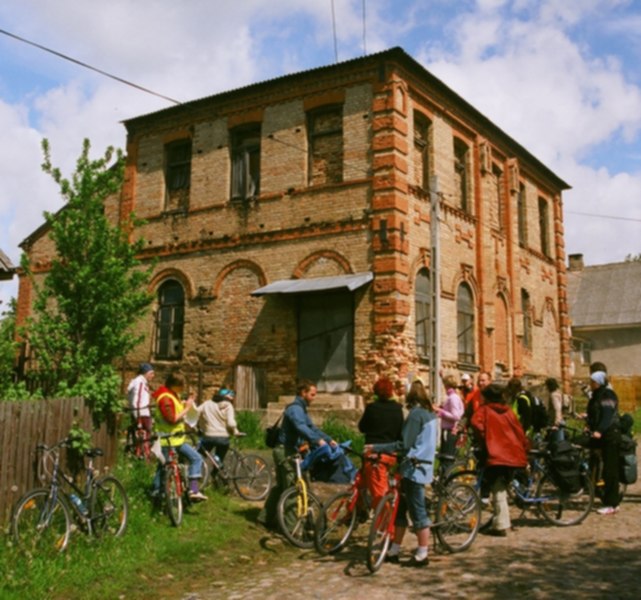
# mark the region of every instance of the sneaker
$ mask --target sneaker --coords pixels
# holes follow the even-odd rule
[[[500,537],[507,537],[507,530],[505,529],[492,529],[487,532],[489,536]]]
[[[608,515],[615,514],[619,511],[619,507],[618,507],[605,506],[597,510],[598,515]]]
[[[384,561],[390,563],[394,564],[398,564],[399,562],[399,554],[393,554],[393,555],[388,553],[385,557]]]
[[[415,556],[412,556],[408,562],[403,565],[407,567],[420,568],[427,567],[429,564],[429,556],[427,556],[423,559],[417,560]]]
[[[207,500],[207,496],[206,496],[201,492],[200,491],[194,492],[193,491],[189,493],[189,496],[190,500],[195,501],[203,501]]]

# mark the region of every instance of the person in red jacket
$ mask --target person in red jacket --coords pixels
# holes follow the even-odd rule
[[[511,526],[507,496],[507,486],[512,477],[515,469],[526,467],[528,442],[520,422],[507,403],[502,388],[496,384],[490,384],[482,390],[483,402],[472,416],[471,425],[485,452],[483,477],[490,487],[494,516],[489,534],[503,537],[507,536],[507,531]]]

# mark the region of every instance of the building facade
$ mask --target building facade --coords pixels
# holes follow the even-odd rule
[[[550,376],[569,380],[569,343],[561,194],[569,186],[500,129],[398,47],[385,52],[260,83],[127,120],[127,173],[121,196],[109,202],[106,210],[117,220],[133,212],[144,221],[131,235],[145,240],[144,260],[156,260],[151,288],[157,300],[152,315],[139,325],[147,340],[128,359],[129,370],[142,361],[152,361],[159,370],[179,368],[205,393],[212,386],[250,381],[256,407],[292,392],[297,376],[317,380],[321,391],[337,394],[366,394],[380,372],[405,380],[419,375],[427,380],[439,369],[457,373],[487,370],[500,379],[516,373],[534,379]],[[23,248],[45,272],[50,248],[45,233],[30,237]],[[22,277],[20,311],[29,310],[29,282]]]

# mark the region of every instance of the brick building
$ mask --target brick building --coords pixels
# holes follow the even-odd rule
[[[429,380],[432,363],[455,373],[489,370],[501,379],[516,372],[537,380],[550,374],[568,381],[568,331],[561,192],[569,186],[500,129],[398,47],[375,55],[281,77],[128,120],[126,181],[121,195],[106,206],[114,220],[133,211],[146,222],[132,233],[146,242],[143,258],[157,260],[151,287],[157,299],[154,311],[140,326],[147,335],[145,343],[128,360],[130,369],[143,360],[152,360],[159,370],[179,367],[204,391],[222,383],[253,382],[260,406],[292,391],[297,375],[317,379],[321,392],[363,394],[381,371],[402,378],[419,375]],[[25,241],[23,248],[46,270],[48,247],[46,231]],[[21,310],[28,306],[29,284],[23,277]]]

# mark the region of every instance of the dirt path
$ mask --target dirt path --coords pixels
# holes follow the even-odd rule
[[[603,517],[593,512],[580,526],[565,528],[549,526],[531,514],[516,522],[517,527],[506,539],[480,535],[470,550],[458,555],[443,554],[430,545],[430,566],[424,569],[407,568],[400,565],[384,564],[378,574],[370,575],[364,562],[366,525],[359,530],[353,544],[336,557],[321,558],[313,551],[302,551],[287,565],[275,567],[264,573],[259,552],[238,570],[238,580],[232,583],[213,583],[209,588],[184,596],[183,600],[272,598],[282,600],[307,598],[314,599],[358,599],[375,600],[392,597],[409,598],[456,598],[493,599],[497,598],[542,599],[574,598],[589,599],[636,599],[641,597],[641,482],[631,486],[618,514]],[[264,538],[262,542],[263,551],[276,551],[284,542],[277,538]],[[406,538],[405,556],[409,557],[415,538],[409,534]]]

